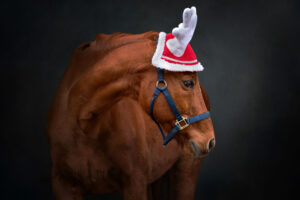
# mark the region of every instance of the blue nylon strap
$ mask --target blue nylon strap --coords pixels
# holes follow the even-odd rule
[[[210,117],[210,113],[208,112],[189,118],[187,118],[186,121],[188,124],[194,123],[200,121],[209,117]],[[180,127],[176,124],[174,128],[172,128],[170,132],[169,132],[167,136],[164,140],[163,142],[163,146],[166,146],[171,140],[175,135],[176,133],[180,131]]]
[[[210,112],[207,112],[202,114],[186,119],[186,122],[189,124],[202,120],[210,117]]]
[[[171,140],[175,135],[176,133],[180,131],[180,127],[177,125],[175,125],[168,134],[166,138],[165,138],[163,142],[163,146],[166,146]]]
[[[182,120],[182,117],[177,108],[167,88],[168,87],[162,87],[164,88],[160,88],[160,89],[163,93],[166,98],[166,99],[176,118],[176,120]],[[158,81],[162,81],[164,80],[163,75],[163,70],[159,68],[157,69],[158,73]]]
[[[159,68],[157,68],[158,76],[158,81],[163,81],[164,79],[163,73],[163,69]]]
[[[168,103],[174,114],[176,118],[176,120],[181,120],[183,119],[176,106],[170,94],[167,89],[166,87],[163,91],[162,91],[167,100]]]
[[[151,101],[150,108],[150,115],[152,119],[157,125],[160,131],[163,138],[163,140],[165,140],[165,136],[162,129],[160,125],[155,119],[153,115],[153,111],[155,99],[157,98],[161,91],[157,88],[156,88]]]

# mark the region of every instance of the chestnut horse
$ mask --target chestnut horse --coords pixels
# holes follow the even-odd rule
[[[155,50],[158,33],[153,31],[140,34],[129,34],[117,33],[109,35],[98,34],[95,41],[84,43],[76,49],[57,89],[48,116],[47,127],[52,165],[52,184],[55,198],[59,200],[82,199],[85,194],[99,194],[115,192],[119,192],[125,200],[166,199],[188,200],[193,199],[199,170],[204,158],[214,146],[214,134],[212,122],[210,118],[205,119],[193,124],[177,133],[167,146],[163,147],[161,135],[157,126],[151,118],[149,113],[151,100],[157,79],[157,70],[151,63],[151,59]],[[204,89],[200,86],[196,72],[173,72],[164,70],[164,75],[167,82],[169,91],[180,113],[186,117],[194,116],[208,111],[210,106]],[[160,95],[156,100],[153,111],[155,118],[161,125],[166,133],[174,126],[175,118],[164,96]],[[190,79],[195,84],[193,88],[186,87],[182,82]],[[169,174],[167,180],[165,174]],[[167,186],[162,185],[167,182]]]

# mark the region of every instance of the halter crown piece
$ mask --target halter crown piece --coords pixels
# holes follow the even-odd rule
[[[152,119],[157,125],[160,131],[163,138],[163,146],[167,145],[178,132],[183,129],[187,127],[191,124],[210,117],[210,113],[208,112],[188,118],[183,117],[178,110],[167,88],[167,82],[164,80],[163,69],[171,71],[202,71],[203,69],[202,65],[199,63],[193,50],[189,43],[192,38],[197,22],[197,16],[195,6],[190,8],[186,8],[183,13],[183,23],[180,23],[178,27],[174,28],[171,33],[165,34],[167,33],[161,32],[159,34],[156,50],[152,58],[152,65],[157,67],[158,79],[154,93],[151,101],[150,108],[150,114]],[[153,112],[154,104],[156,99],[162,92],[175,116],[176,120],[174,127],[171,130],[166,137],[158,121],[154,117]],[[159,87],[159,83],[163,83],[163,86]]]

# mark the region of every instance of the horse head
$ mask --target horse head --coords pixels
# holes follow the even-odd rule
[[[155,97],[151,103],[151,118],[159,125],[165,123],[169,130],[175,122],[174,115],[176,116],[176,122],[175,126],[170,132],[172,136],[164,138],[164,144],[168,143],[171,137],[176,134],[179,128],[181,130],[180,139],[182,144],[189,144],[193,153],[197,156],[202,156],[207,154],[215,145],[214,133],[212,125],[211,119],[204,119],[209,117],[209,103],[206,93],[199,83],[196,71],[202,71],[203,67],[197,60],[195,55],[189,43],[192,38],[197,22],[196,7],[186,8],[183,13],[183,23],[181,23],[167,35],[163,31],[159,35],[156,50],[152,59],[152,64],[158,68],[158,73],[159,79],[157,83],[163,84],[160,86],[157,85],[154,93]],[[165,97],[163,102],[162,95],[153,113],[153,106],[154,100],[159,92],[164,93]],[[147,78],[152,80],[146,84],[142,84],[146,87],[140,91],[151,90],[148,86],[153,86],[153,79]],[[198,123],[191,126],[183,131],[183,129],[189,126],[192,118],[199,119]],[[168,87],[170,91],[171,95],[163,91],[161,87]],[[149,97],[145,97],[144,107],[148,109],[146,102],[149,102]],[[161,68],[164,69],[165,79],[161,76],[164,76]],[[175,100],[170,99],[168,96],[172,96]],[[188,138],[188,142],[182,142],[187,140],[183,138]],[[152,75],[150,77],[156,77]]]
[[[198,79],[197,72],[179,72],[165,71],[164,74],[168,89],[179,111],[183,117],[187,118],[204,113],[209,111],[210,107],[208,97],[204,89],[200,84]],[[183,148],[185,153],[198,157],[202,157],[208,154],[213,149],[215,145],[214,132],[212,122],[210,118],[208,118],[190,125],[176,134],[175,139]],[[171,130],[175,123],[175,117],[166,99],[163,95],[159,95],[155,103],[153,112],[154,117],[162,126],[166,133]],[[141,81],[140,86],[139,101],[145,111],[149,114],[150,104],[157,79],[156,70],[152,70],[147,73],[145,73]]]

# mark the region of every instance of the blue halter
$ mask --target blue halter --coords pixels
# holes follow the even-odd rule
[[[159,68],[157,68],[158,76],[158,81],[156,82],[156,86],[150,106],[150,113],[151,117],[153,120],[157,125],[160,131],[163,138],[163,146],[166,146],[171,140],[175,135],[178,132],[183,129],[187,127],[192,123],[197,122],[206,118],[210,117],[210,113],[208,112],[189,118],[186,118],[182,117],[175,104],[167,88],[167,83],[164,79],[163,74],[163,69]],[[155,119],[153,115],[153,109],[155,100],[159,95],[162,91],[166,99],[176,118],[176,122],[174,127],[171,130],[166,137],[160,125]],[[164,87],[159,87],[159,83],[164,83]]]

